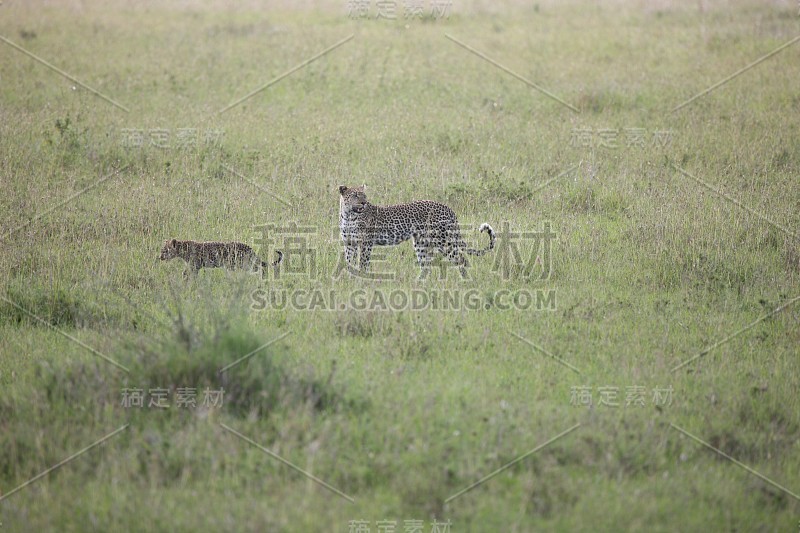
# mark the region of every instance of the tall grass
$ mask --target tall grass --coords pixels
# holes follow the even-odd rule
[[[670,109],[796,36],[796,10],[788,4],[739,1],[714,6],[692,2],[454,3],[448,19],[352,20],[342,5],[153,3],[5,4],[0,33],[131,109],[124,113],[5,44],[0,63],[0,296],[0,496],[120,427],[123,431],[0,502],[2,530],[186,530],[205,526],[224,530],[349,531],[351,520],[394,520],[401,531],[405,520],[452,520],[452,531],[530,530],[784,530],[795,527],[799,504],[789,492],[752,474],[677,430],[687,431],[796,494],[800,490],[799,311],[800,149],[797,48],[790,47],[679,111]],[[482,221],[515,232],[537,231],[548,221],[556,234],[549,278],[528,277],[519,263],[501,274],[511,237],[501,236],[494,254],[470,259],[470,281],[462,281],[451,267],[421,283],[411,246],[387,249],[376,266],[394,273],[394,279],[333,278],[339,262],[337,187],[364,183],[378,205],[428,198],[448,203],[460,217],[468,243],[478,247]],[[259,225],[307,227],[303,243],[315,252],[312,271],[251,274],[208,269],[185,281],[180,263],[157,261],[164,238],[244,241],[268,258]],[[472,290],[490,304],[475,310],[259,309],[252,291],[316,291],[336,294]],[[555,309],[502,309],[497,291],[556,291]],[[577,114],[446,39],[447,32],[580,109]],[[356,38],[226,112],[217,111],[352,33]],[[171,407],[125,407],[123,390],[167,389]],[[178,389],[225,390],[222,406],[177,407]],[[446,499],[578,423],[580,427],[448,503]],[[574,404],[575,387],[592,387],[592,406]],[[625,404],[630,387],[647,389],[645,405]],[[627,146],[624,132],[644,129],[644,146]],[[599,146],[600,132],[618,131],[617,148]],[[617,388],[618,406],[602,403],[599,388]],[[168,131],[169,147],[154,146],[152,131]],[[672,390],[670,404],[653,401],[656,388]],[[142,146],[128,146],[129,130],[142,130]],[[310,474],[352,498],[354,504],[309,478]],[[536,256],[532,240],[520,241],[520,254]],[[297,470],[241,438],[232,429],[292,464]],[[575,142],[576,131],[589,129],[591,145]],[[668,144],[653,143],[655,132],[671,132]],[[179,145],[178,138],[192,129],[197,142]]]

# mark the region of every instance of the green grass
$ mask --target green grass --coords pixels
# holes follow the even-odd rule
[[[720,6],[667,2],[453,3],[449,19],[351,20],[343,1],[312,8],[202,2],[174,5],[95,2],[66,5],[4,2],[0,34],[130,109],[121,110],[0,42],[0,234],[0,496],[120,427],[125,430],[0,502],[0,531],[168,530],[348,531],[350,521],[406,521],[451,520],[451,531],[537,530],[788,531],[798,527],[800,501],[681,433],[680,427],[792,492],[800,494],[800,301],[800,209],[799,44],[788,48],[676,112],[671,109],[798,35],[796,6],[739,1]],[[471,259],[471,280],[460,281],[454,269],[421,283],[410,244],[387,250],[380,267],[397,272],[395,280],[331,279],[338,263],[338,185],[366,183],[374,204],[430,199],[447,202],[468,228],[465,237],[474,248],[485,245],[478,224],[536,232],[548,220],[556,234],[550,279],[530,278],[518,264],[502,277],[495,268],[510,240],[501,234],[494,254]],[[208,270],[184,281],[181,264],[156,259],[164,238],[257,242],[261,225],[314,227],[306,242],[315,252],[315,273],[259,276]],[[474,290],[490,306],[475,310],[253,310],[253,290],[352,295]],[[496,291],[553,291],[555,309],[502,309]],[[225,389],[223,407],[186,409],[173,405],[177,387]],[[122,407],[123,388],[170,388],[170,409]],[[225,113],[218,111],[352,33],[354,39]],[[572,111],[446,39],[449,34],[577,107]],[[575,430],[448,503],[447,498],[577,424]],[[225,429],[233,429],[352,498],[350,503]],[[593,387],[594,406],[571,405],[571,392],[578,386]],[[646,387],[645,406],[625,406],[626,387]],[[599,405],[598,387],[618,387],[620,406]],[[170,148],[152,147],[147,136],[153,128],[170,131]],[[620,131],[617,148],[596,147],[600,130]],[[646,146],[627,146],[622,131],[644,128]],[[125,129],[144,130],[144,147],[124,146]],[[195,146],[175,147],[178,129],[196,129]],[[591,127],[595,146],[576,144],[575,131]],[[654,405],[655,388],[672,388],[670,405]],[[663,130],[671,133],[665,147],[651,142]],[[218,370],[261,347],[259,351],[223,373]],[[703,356],[675,372],[671,369],[710,348]],[[216,144],[204,141],[212,132],[225,132]],[[718,192],[675,170],[676,165]]]

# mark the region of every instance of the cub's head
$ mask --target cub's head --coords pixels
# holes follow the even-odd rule
[[[348,187],[343,185],[339,187],[340,197],[340,211],[346,213],[350,212],[358,214],[363,212],[368,202],[365,191],[366,186],[364,185],[357,187]]]
[[[160,257],[161,260],[168,260],[177,257],[177,239],[168,239],[164,241],[164,244],[161,250]]]

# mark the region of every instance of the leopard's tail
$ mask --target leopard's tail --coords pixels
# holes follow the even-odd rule
[[[479,227],[480,232],[487,232],[489,236],[489,243],[487,247],[480,250],[470,248],[466,248],[465,252],[470,255],[480,256],[485,254],[493,249],[495,245],[495,233],[492,227],[488,223],[484,223]]]
[[[265,269],[271,266],[276,266],[281,263],[283,258],[283,254],[280,250],[276,250],[277,258],[277,260],[272,263],[271,264],[263,261],[261,261],[261,266]]]

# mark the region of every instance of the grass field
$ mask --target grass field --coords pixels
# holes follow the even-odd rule
[[[395,19],[378,17],[378,1],[360,18],[346,1],[292,3],[36,1],[3,0],[0,11],[0,531],[64,531],[393,531],[471,531],[797,531],[800,513],[800,41],[725,80],[800,35],[798,7],[794,2],[600,1],[482,2],[453,0],[441,14],[424,1],[421,16],[405,17],[406,2],[396,2]],[[477,226],[488,221],[499,234],[494,252],[470,259],[470,280],[444,265],[422,282],[410,243],[389,249],[372,264],[387,280],[341,274],[337,187],[365,184],[373,204],[428,199],[447,203],[458,214],[470,246],[486,246]],[[244,241],[269,260],[277,247],[288,255],[280,270],[259,275],[213,269],[184,280],[182,264],[157,260],[167,238]],[[162,393],[167,407],[150,405]]]

